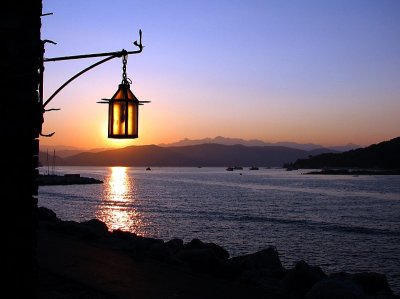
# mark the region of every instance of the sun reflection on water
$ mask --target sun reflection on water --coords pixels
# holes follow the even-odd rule
[[[131,185],[127,172],[127,167],[111,167],[111,174],[110,178],[108,182],[109,192],[107,199],[108,200],[116,201],[120,201],[124,202],[129,201],[129,193]]]
[[[127,167],[109,167],[110,174],[106,179],[104,186],[103,202],[98,207],[96,213],[96,217],[107,224],[109,230],[120,229],[126,231],[134,232],[139,235],[146,235],[145,228],[146,227],[143,215],[136,209],[136,201],[138,201],[137,190],[134,178],[129,177]]]

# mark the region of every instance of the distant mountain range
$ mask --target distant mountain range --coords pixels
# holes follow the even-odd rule
[[[186,138],[177,142],[166,144],[159,144],[160,147],[175,147],[205,144],[239,145],[250,146],[277,146],[286,147],[308,151],[313,151],[309,154],[314,155],[323,152],[342,152],[357,148],[361,148],[361,146],[350,143],[346,145],[326,147],[317,144],[309,143],[303,144],[292,142],[280,142],[274,143],[266,142],[256,139],[248,140],[237,138],[230,138],[219,136],[212,138],[208,138],[193,140]],[[56,151],[56,155],[61,158],[64,158],[85,152],[91,152],[95,153],[108,150],[112,150],[114,148],[105,148],[85,149],[71,146],[59,145],[53,146],[40,144],[40,152],[48,152],[52,157],[54,149]]]
[[[399,137],[376,144],[371,145],[367,147],[353,150],[341,153],[326,153],[305,159],[299,159],[294,163],[285,166],[289,168],[301,168],[305,169],[307,168],[311,169],[322,168],[368,168],[391,169],[396,169],[400,170],[400,137]]]
[[[188,146],[212,143],[216,144],[229,145],[235,145],[239,144],[247,146],[279,146],[293,148],[308,151],[324,148],[323,146],[316,144],[311,143],[301,144],[293,142],[282,142],[272,143],[266,142],[256,139],[250,140],[246,140],[238,138],[230,138],[218,136],[214,138],[208,138],[193,140],[186,138],[180,141],[174,143],[164,144],[158,144],[163,147]],[[328,148],[329,150],[341,152],[350,150],[358,148],[361,148],[361,146],[355,144],[349,143],[350,144],[339,146],[333,146]]]
[[[333,152],[328,149],[316,149],[309,151],[280,146],[260,146],[228,145],[209,143],[204,144],[185,146],[171,146],[165,147],[153,145],[139,146],[131,146],[120,149],[107,150],[98,152],[84,152],[62,158],[56,156],[55,161],[56,165],[102,166],[210,166],[250,166],[281,167],[286,163],[294,161],[324,152]],[[52,164],[53,158],[48,157],[47,153],[40,152],[40,162],[44,166]]]
[[[41,165],[52,165],[54,149],[56,150],[55,165],[76,165],[111,166],[115,165],[138,166],[230,166],[238,165],[251,166],[281,167],[284,163],[289,163],[312,156],[316,156],[322,153],[337,153],[345,150],[361,147],[353,144],[328,148],[313,143],[303,144],[288,142],[269,143],[259,140],[246,140],[238,138],[228,138],[220,136],[213,138],[208,138],[196,140],[184,139],[178,142],[167,144],[139,146],[131,146],[119,149],[106,149],[102,148],[86,150],[68,146],[41,146],[41,151],[39,159]]]

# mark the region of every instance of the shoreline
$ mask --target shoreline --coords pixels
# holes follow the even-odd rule
[[[163,240],[138,236],[133,233],[117,230],[109,231],[104,223],[96,219],[83,222],[61,221],[53,211],[43,207],[38,209],[38,262],[40,267],[49,273],[68,277],[77,283],[85,285],[92,290],[122,298],[118,292],[129,294],[128,298],[134,294],[138,298],[159,298],[148,294],[171,294],[171,298],[263,298],[267,296],[271,298],[323,298],[324,294],[331,294],[334,290],[339,296],[330,298],[343,298],[347,296],[362,298],[369,296],[381,296],[378,298],[400,298],[391,291],[385,275],[371,272],[359,273],[337,273],[325,274],[320,267],[308,265],[305,261],[300,261],[291,269],[283,268],[278,252],[273,246],[254,253],[230,258],[229,252],[217,244],[204,242],[195,238],[185,244],[181,239]],[[53,287],[44,285],[41,292],[47,293]],[[135,277],[141,281],[140,291],[135,283]],[[203,286],[196,296],[199,285]],[[109,264],[114,258],[116,263]],[[131,273],[135,268],[138,273]],[[161,270],[162,277],[157,276]],[[124,267],[131,263],[132,267]],[[111,283],[118,279],[122,281]]]
[[[305,173],[303,174],[320,175],[400,175],[400,170],[380,170],[360,169],[323,169],[319,171],[313,171]]]

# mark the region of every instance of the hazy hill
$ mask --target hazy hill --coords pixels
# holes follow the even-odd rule
[[[318,155],[308,159],[300,159],[290,166],[297,168],[322,168],[326,167],[361,168],[371,168],[394,169],[400,169],[400,136],[391,140],[382,142],[378,144],[374,144],[367,147],[340,153],[333,154],[331,153]]]
[[[308,152],[310,156],[314,156],[326,153],[338,153],[342,151],[331,150],[333,149],[329,148],[326,148],[320,147],[322,148],[312,149],[314,150],[309,150]]]
[[[208,138],[193,140],[186,138],[180,141],[172,143],[166,144],[161,144],[158,146],[168,147],[183,146],[187,146],[205,144],[212,143],[226,145],[239,145],[237,144],[248,146],[275,146],[288,147],[307,151],[323,149],[323,153],[328,150],[332,152],[340,152],[357,148],[361,147],[350,143],[346,145],[340,146],[331,147],[327,149],[320,145],[311,143],[301,144],[293,142],[280,142],[274,143],[266,142],[256,139],[250,140],[246,140],[238,138],[230,138],[218,136],[214,138]]]
[[[196,145],[209,144],[234,145],[255,146],[275,146],[286,147],[308,151],[309,151],[309,155],[316,155],[329,152],[341,152],[352,149],[359,148],[360,146],[350,143],[346,145],[326,148],[320,145],[311,143],[303,144],[292,142],[282,142],[272,143],[266,142],[256,139],[248,140],[237,138],[229,138],[218,136],[214,138],[207,138],[195,140],[191,140],[186,138],[180,141],[172,143],[158,145],[161,147],[180,147]],[[105,148],[85,149],[76,147],[61,145],[50,146],[45,144],[40,144],[40,152],[48,152],[52,157],[54,150],[57,157],[64,158],[82,153],[90,152],[94,153],[116,149],[114,148]]]
[[[74,155],[84,152],[98,152],[108,150],[113,148],[104,148],[84,149],[76,147],[60,145],[53,146],[45,145],[40,145],[40,151],[44,153],[48,152],[49,156],[53,156],[54,152],[54,150],[57,157],[63,158]]]
[[[329,148],[335,151],[339,152],[343,152],[352,150],[360,148],[362,148],[362,146],[355,144],[351,143],[347,143],[349,144],[338,146],[330,146]]]
[[[166,144],[159,144],[159,146],[168,147],[184,146],[188,146],[213,143],[214,144],[231,145],[235,145],[239,144],[249,146],[263,146],[267,145],[266,143],[260,140],[256,139],[250,140],[246,140],[238,138],[230,138],[219,136],[218,136],[214,138],[208,138],[198,139],[194,140],[186,138],[177,142],[170,143]]]
[[[285,161],[294,161],[298,156],[302,157],[306,157],[310,154],[305,151],[285,147],[269,146],[255,146],[233,145],[209,144],[202,144],[200,145],[169,148],[195,161],[195,165],[208,166],[232,166],[236,165],[243,166],[250,166],[254,165],[259,166],[282,166]]]
[[[232,166],[236,165],[245,166],[276,166],[280,167],[285,163],[294,161],[297,159],[309,157],[310,152],[292,148],[273,146],[254,146],[232,145],[210,144],[201,144],[190,146],[162,147],[154,145],[138,146],[131,146],[124,148],[104,151],[96,153],[85,152],[65,158],[60,161],[62,165],[113,166],[121,165],[126,166]]]
[[[63,165],[110,166],[146,166],[150,165],[165,166],[180,166],[180,163],[187,163],[186,158],[166,148],[162,148],[154,145],[148,145],[144,146],[130,146],[126,148],[102,151],[97,153],[87,152],[82,153],[65,158]]]
[[[53,158],[53,152],[49,153],[40,151],[39,154],[39,165],[43,166],[44,167],[48,167],[46,166],[52,167],[52,165],[63,165],[64,163],[63,159],[56,155]]]

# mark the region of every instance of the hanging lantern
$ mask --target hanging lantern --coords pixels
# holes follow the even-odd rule
[[[132,92],[130,88],[129,84],[121,83],[117,91],[114,95],[109,101],[108,130],[108,138],[138,138],[138,109],[139,101]]]
[[[113,95],[111,99],[102,99],[103,102],[97,102],[100,103],[109,103],[108,126],[108,138],[131,139],[138,138],[138,119],[139,105],[143,105],[143,103],[149,103],[149,101],[139,101],[130,89],[131,80],[126,77],[126,58],[124,55],[123,62],[123,78],[122,82],[119,86],[117,92]]]

